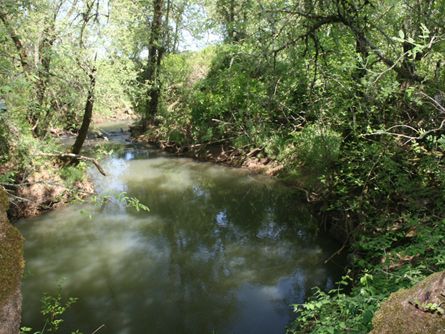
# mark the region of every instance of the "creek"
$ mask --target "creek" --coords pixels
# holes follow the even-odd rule
[[[175,157],[151,147],[127,143],[114,131],[113,153],[101,163],[109,174],[106,178],[91,170],[98,194],[125,193],[135,197],[150,208],[150,212],[138,211],[115,200],[99,205],[83,203],[73,204],[38,217],[20,221],[17,226],[26,238],[25,249],[26,268],[23,284],[23,324],[37,330],[42,328],[44,321],[40,313],[40,300],[45,293],[55,295],[60,287],[63,295],[79,299],[65,314],[60,333],[69,333],[77,329],[87,334],[104,325],[98,333],[126,334],[153,333],[268,333],[283,333],[294,316],[291,305],[305,301],[316,286],[330,290],[342,272],[341,260],[323,263],[340,246],[319,229],[319,225],[299,193],[272,178],[251,175],[246,171]]]

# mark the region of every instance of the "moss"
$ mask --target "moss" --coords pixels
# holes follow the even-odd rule
[[[16,292],[17,288],[20,284],[24,266],[23,253],[23,238],[19,231],[8,222],[6,212],[8,205],[8,199],[4,190],[0,188],[0,309],[2,306],[6,299],[12,294]]]
[[[9,206],[9,202],[7,194],[5,190],[0,187],[0,217],[8,210]]]
[[[445,316],[425,311],[420,309],[414,305],[416,302],[427,303],[435,303],[440,304],[443,298],[442,294],[445,289],[445,272],[441,272],[430,276],[413,287],[409,289],[404,289],[392,294],[386,302],[382,303],[380,308],[376,313],[373,320],[373,330],[370,334],[415,334],[426,333],[430,334],[439,333],[445,333]]]

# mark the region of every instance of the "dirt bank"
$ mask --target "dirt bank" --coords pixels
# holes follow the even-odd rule
[[[259,148],[254,149],[248,152],[220,143],[185,145],[180,145],[176,143],[163,140],[147,134],[141,134],[139,127],[133,126],[130,129],[132,140],[137,143],[147,143],[155,146],[163,150],[180,156],[189,157],[201,161],[211,162],[228,166],[247,169],[253,173],[274,176],[278,175],[283,169],[283,165],[269,158],[265,157],[264,151]]]
[[[58,207],[62,206],[67,203],[75,197],[84,197],[94,193],[94,188],[91,182],[87,177],[83,177],[82,179],[71,183],[63,180],[60,174],[60,167],[56,162],[48,161],[27,174],[20,177],[15,184],[6,185],[9,198],[11,204],[8,212],[9,218],[13,221],[23,218],[33,217]]]

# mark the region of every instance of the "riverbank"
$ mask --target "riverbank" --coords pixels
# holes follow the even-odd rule
[[[84,161],[71,166],[59,158],[57,153],[48,154],[37,154],[28,165],[23,165],[11,163],[0,165],[0,175],[5,176],[12,175],[4,180],[0,180],[0,186],[4,187],[8,195],[10,203],[8,211],[8,216],[12,223],[20,219],[35,217],[66,205],[76,199],[82,200],[95,193],[94,185],[87,172],[88,166]],[[113,115],[109,117],[97,118],[94,125],[89,132],[85,146],[94,145],[111,142],[126,142],[128,133],[127,128],[134,116],[129,112],[128,117],[118,118],[123,115]],[[54,149],[59,152],[70,146],[76,137],[75,133],[55,129],[51,131],[53,141],[57,142],[59,147]]]
[[[293,328],[296,333],[304,332],[302,328],[310,328],[316,333],[321,333],[328,327],[337,328],[337,322],[346,328],[359,328],[364,333],[372,329],[371,320],[380,303],[398,289],[412,286],[433,270],[440,270],[443,257],[441,236],[445,235],[444,227],[439,217],[420,215],[421,209],[411,210],[410,217],[390,207],[370,207],[360,225],[351,223],[355,216],[342,216],[335,210],[329,210],[329,206],[343,200],[340,194],[321,190],[324,197],[318,196],[316,202],[309,198],[314,212],[324,216],[323,224],[340,227],[349,226],[351,230],[343,230],[339,232],[344,242],[339,251],[348,252],[350,261],[349,266],[351,270],[342,278],[340,286],[345,286],[350,292],[346,294],[340,290],[334,290],[329,293],[319,292],[310,300],[298,307],[301,316],[297,319],[298,323]],[[207,161],[234,167],[247,168],[250,172],[267,174],[267,168],[250,168],[246,161],[253,160],[257,163],[264,159],[262,150],[245,151],[232,149],[219,145],[190,145],[185,147],[145,135],[138,134],[133,129],[134,142],[154,144],[165,151],[201,161]],[[273,161],[263,160],[265,166],[274,166]],[[424,205],[431,207],[434,203],[423,201]],[[333,319],[323,323],[316,319]],[[376,192],[370,192],[367,196],[375,196]],[[369,213],[374,211],[375,215],[371,218]],[[121,136],[126,134],[118,130]],[[380,226],[391,226],[385,229]],[[422,225],[417,224],[422,219]]]
[[[17,177],[15,182],[2,184],[7,192],[11,203],[8,212],[8,216],[13,223],[19,219],[24,218],[34,217],[60,207],[68,203],[76,198],[84,198],[94,193],[94,187],[91,181],[86,174],[86,170],[85,166],[72,167],[63,165],[56,159],[50,159],[41,163],[31,166],[25,171]]]
[[[276,161],[269,158],[264,155],[264,150],[260,148],[253,149],[247,152],[243,150],[228,145],[223,142],[217,143],[194,144],[188,145],[181,145],[177,143],[163,139],[158,136],[150,134],[150,131],[143,133],[138,125],[132,125],[130,129],[132,140],[137,143],[144,143],[153,145],[164,151],[180,156],[192,158],[201,161],[211,162],[231,167],[246,169],[255,174],[261,174],[269,176],[277,176],[283,169],[283,165]]]
[[[440,199],[441,188],[432,177],[429,187],[422,183],[426,180],[421,172],[425,166],[412,161],[433,160],[426,152],[403,152],[397,142],[382,143],[382,149],[389,150],[384,160],[381,155],[375,156],[372,149],[380,149],[380,144],[370,144],[357,140],[348,150],[346,142],[343,150],[349,154],[342,156],[332,170],[324,175],[324,182],[317,183],[315,195],[313,187],[304,188],[314,212],[322,218],[322,228],[327,228],[344,245],[337,251],[349,254],[348,271],[339,283],[339,288],[327,293],[320,290],[307,302],[296,307],[300,315],[291,327],[293,333],[325,333],[330,327],[334,332],[342,327],[344,331],[353,330],[359,333],[367,333],[373,328],[372,319],[380,304],[392,294],[400,289],[411,287],[433,272],[443,270],[445,254],[442,250],[445,232],[439,202],[432,201],[430,197]],[[241,149],[229,149],[223,146],[194,144],[183,146],[167,141],[160,136],[141,134],[135,129],[132,135],[140,142],[148,142],[172,153],[224,164],[234,167],[249,168],[249,152]],[[419,171],[416,178],[405,179],[404,163]],[[255,162],[262,162],[261,150],[253,150]],[[383,186],[386,192],[386,200],[380,192]],[[411,192],[414,185],[423,191]],[[371,146],[357,149],[358,144]],[[305,187],[304,183],[299,183],[298,188]],[[372,161],[369,166],[362,161]],[[267,165],[274,165],[266,158]],[[389,179],[383,175],[392,175]]]

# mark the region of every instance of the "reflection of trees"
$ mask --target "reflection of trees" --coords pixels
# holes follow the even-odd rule
[[[201,165],[199,169],[191,173],[194,179],[193,187],[173,189],[164,185],[172,180],[166,175],[162,175],[143,184],[128,183],[130,192],[151,206],[151,214],[161,216],[164,222],[159,234],[167,239],[170,256],[169,268],[171,284],[175,293],[180,292],[177,297],[178,310],[186,321],[180,325],[185,332],[197,327],[209,331],[219,327],[235,309],[235,290],[244,283],[274,285],[280,277],[291,275],[297,265],[305,272],[303,285],[296,284],[296,289],[304,289],[303,298],[313,286],[310,281],[316,278],[318,284],[326,279],[326,272],[317,270],[311,273],[311,267],[319,265],[322,254],[318,246],[312,243],[316,240],[312,222],[308,213],[298,206],[289,206],[293,201],[289,198],[288,189],[266,184],[254,179],[250,182],[230,173],[208,176],[207,165]],[[181,168],[176,159],[159,164],[157,168],[170,169]],[[209,308],[217,311],[213,315],[209,315]],[[187,322],[193,323],[193,327],[189,328]],[[300,247],[295,247],[296,239]]]
[[[72,295],[82,297],[75,307],[76,313],[70,315],[73,328],[79,328],[79,323],[107,324],[107,332],[119,331],[136,332],[207,333],[221,330],[238,310],[238,290],[247,284],[282,290],[283,296],[295,296],[296,300],[277,298],[277,313],[286,310],[286,304],[302,301],[314,285],[324,286],[330,278],[328,272],[319,265],[323,254],[309,215],[289,193],[287,189],[256,178],[239,177],[238,172],[217,169],[206,164],[194,164],[180,160],[159,159],[151,162],[149,170],[134,169],[131,161],[121,164],[126,167],[116,171],[116,180],[105,180],[112,185],[124,174],[129,181],[122,185],[130,194],[150,206],[150,214],[107,210],[92,223],[78,222],[71,225],[72,235],[66,235],[67,229],[55,230],[43,250],[43,256],[53,263],[48,271],[52,273],[64,273],[72,276],[73,284],[77,286]],[[191,182],[173,185],[181,169]],[[147,179],[139,177],[134,181],[128,176],[137,172],[147,173]],[[72,252],[64,250],[66,245],[76,247],[78,254],[74,259]],[[37,242],[29,252],[34,252],[42,245]],[[93,257],[96,261],[83,261],[85,256]],[[90,267],[82,268],[85,262]],[[85,276],[79,273],[86,269]],[[81,330],[92,331],[87,327]]]

